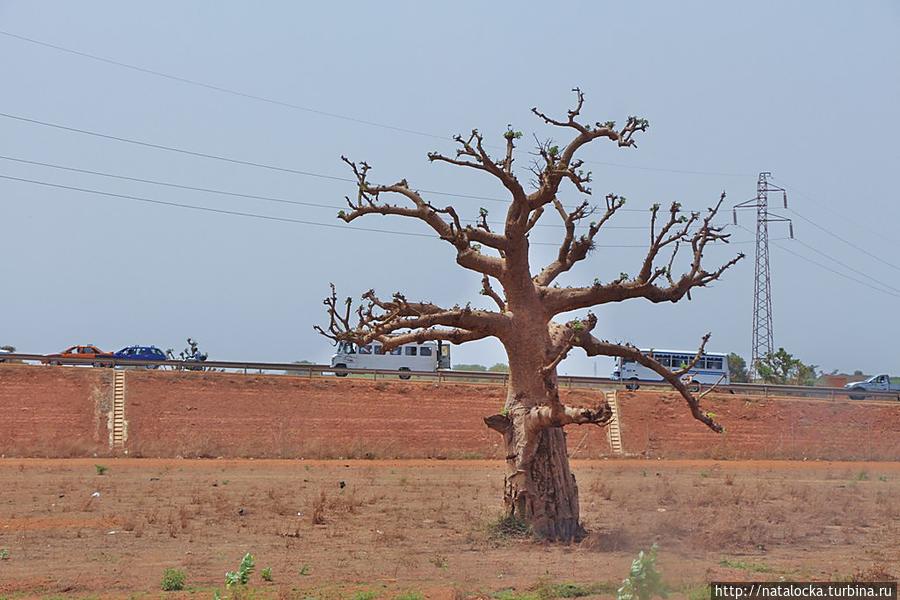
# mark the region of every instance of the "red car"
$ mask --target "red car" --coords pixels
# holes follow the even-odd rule
[[[77,345],[69,348],[59,353],[46,355],[42,362],[43,364],[60,365],[67,359],[88,359],[93,360],[93,366],[110,366],[112,362],[106,362],[100,359],[113,359],[113,353],[103,351],[92,345]]]

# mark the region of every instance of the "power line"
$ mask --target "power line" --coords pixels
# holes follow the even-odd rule
[[[808,244],[800,240],[795,240],[796,242],[825,258],[826,258],[848,270],[853,272],[885,288],[887,288],[895,292],[900,293],[900,289],[892,286],[880,279],[871,276],[859,270]]]
[[[900,267],[889,262],[877,255],[868,251],[863,248],[815,222],[794,210],[787,209],[792,213],[820,230],[837,239],[845,244],[870,257],[896,270],[900,271]]]
[[[150,142],[83,129],[0,112],[0,117],[6,118],[81,134],[160,150],[175,152],[187,155],[269,170],[336,181],[346,182],[357,184],[356,180],[351,178],[328,175],[314,172],[278,166],[260,162],[239,159]],[[422,192],[445,196],[507,203],[507,200],[473,195],[450,193],[423,189]]]
[[[900,267],[883,259],[883,258],[869,251],[850,241],[793,209],[787,208],[791,213],[829,235],[837,239],[843,243],[872,258],[896,270],[900,271]],[[801,192],[802,195],[814,203],[816,201]],[[840,214],[841,218],[853,222],[844,214]],[[882,237],[886,237],[874,231],[867,227],[866,228]],[[886,238],[889,242],[894,240]]]
[[[341,208],[333,205],[306,202],[275,197],[241,193],[217,189],[186,185],[163,181],[147,179],[117,174],[50,163],[0,155],[0,159],[25,164],[46,167],[61,170],[147,184],[162,186],[178,189],[203,192],[243,198],[261,200],[280,203],[336,210]]]
[[[817,208],[831,213],[837,216],[843,220],[852,223],[858,227],[864,229],[877,236],[889,242],[894,242],[895,239],[861,222],[851,218],[844,212],[838,212],[829,208],[823,203],[817,203]],[[816,203],[816,200],[791,184],[784,182],[784,185],[796,192],[801,196],[812,202]],[[783,182],[781,178],[776,179]]]
[[[779,244],[775,244],[781,249],[801,259],[816,265],[823,269],[838,275],[842,277],[883,293],[894,296],[900,296],[886,289],[876,287],[866,281],[857,279],[851,276],[831,268],[816,261],[791,250]],[[800,243],[810,249],[831,261],[836,263],[860,275],[878,283],[883,286],[894,289],[877,279],[866,274],[861,271],[839,261],[832,256],[813,247],[795,238],[790,238],[791,241]],[[754,233],[741,225],[736,226],[750,234]],[[785,237],[778,239],[771,239],[770,242],[785,241]]]
[[[242,193],[219,189],[187,185],[164,181],[149,179],[75,167],[2,155],[0,155],[0,159],[25,164],[51,168],[55,169],[116,179],[191,191],[196,191],[221,195],[295,205],[336,210],[343,208],[329,204],[314,203],[261,195]],[[604,225],[604,229],[648,230],[649,225],[631,226]],[[565,226],[560,224],[545,224],[537,223],[536,227],[549,227],[561,229]],[[488,222],[493,225],[504,225],[498,222]]]
[[[265,220],[298,224],[336,229],[360,231],[437,239],[433,234],[362,227],[348,224],[337,224],[317,222],[299,219],[224,209],[167,201],[131,195],[53,183],[45,181],[23,178],[0,174],[0,179],[13,181],[41,186],[139,202],[198,211]],[[597,244],[597,248],[646,248],[646,244],[611,244],[607,245]],[[559,242],[530,242],[531,245],[559,247]],[[730,242],[740,244],[752,242]]]
[[[804,256],[789,249],[780,244],[776,243],[774,245],[780,249],[805,261],[813,264],[823,269],[839,276],[877,291],[891,296],[900,298],[900,294],[896,294],[886,290],[874,286],[863,280],[858,279],[829,267],[819,262]]]
[[[18,121],[109,140],[197,157],[280,172],[348,183],[357,184],[355,179],[278,166],[256,161],[243,160],[225,156],[171,146],[69,126],[57,123],[48,122],[8,113],[0,112],[0,117]],[[419,189],[420,192],[437,195],[467,199],[481,200],[509,204],[508,200],[483,196],[444,192],[435,190]],[[646,213],[649,209],[638,209],[620,208],[621,212],[639,212]]]
[[[300,224],[338,229],[347,229],[381,233],[385,233],[408,236],[433,238],[434,236],[423,233],[385,230],[348,225],[343,225],[314,222],[297,219],[207,207],[160,200],[130,195],[52,183],[44,181],[16,177],[0,174],[0,179],[8,180],[85,193],[140,202],[221,214]]]
[[[6,31],[0,31],[1,35],[97,61],[171,80],[220,92],[318,115],[415,135],[447,141],[453,141],[449,137],[386,124],[321,110],[293,103],[266,97],[170,74],[69,48],[23,36]]]
[[[176,75],[65,47],[6,31],[0,30],[0,35],[96,61],[198,87],[313,114],[403,133],[440,140],[448,143],[453,141],[451,137],[373,121],[313,108],[286,101],[271,98]],[[585,160],[584,163],[637,170],[696,175],[734,177],[744,177],[748,174],[709,171],[678,169],[633,165],[604,161]],[[494,145],[486,145],[491,148],[499,148]]]

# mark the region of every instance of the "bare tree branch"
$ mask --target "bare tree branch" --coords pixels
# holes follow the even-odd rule
[[[721,277],[726,270],[745,257],[739,254],[712,272],[705,270],[702,265],[702,259],[705,248],[711,242],[728,243],[731,234],[724,233],[724,227],[711,225],[711,220],[717,213],[725,197],[723,192],[715,206],[709,208],[705,217],[701,221],[696,213],[688,217],[678,215],[680,207],[677,203],[672,206],[669,219],[658,233],[651,232],[650,248],[637,276],[631,280],[625,274],[613,282],[602,284],[596,279],[593,286],[560,289],[546,288],[543,292],[546,307],[553,314],[634,298],[643,298],[655,303],[664,302],[676,302],[686,295],[690,298],[691,289],[705,286]],[[678,243],[689,244],[692,250],[690,268],[675,281],[671,276],[671,269],[677,250],[682,246]],[[653,268],[654,263],[660,251],[671,244],[675,246],[667,267]],[[654,282],[665,275],[670,285],[662,287]],[[652,222],[654,229],[658,206],[652,208]],[[699,221],[699,225],[692,233],[688,229]]]
[[[501,312],[506,312],[506,301],[495,291],[491,285],[489,275],[483,275],[482,282],[482,289],[481,293],[493,299]]]
[[[338,302],[335,288],[332,283],[330,296],[323,301],[329,315],[329,322],[326,328],[317,325],[313,328],[319,333],[335,341],[348,341],[363,345],[373,341],[380,341],[387,351],[404,343],[441,340],[457,344],[502,334],[508,325],[505,317],[495,312],[473,309],[468,306],[446,309],[430,303],[410,302],[402,295],[397,292],[390,301],[380,300],[371,289],[363,295],[364,302],[356,309],[357,323],[351,326],[350,317],[352,301],[349,297],[342,303]]]
[[[342,160],[350,166],[357,178],[358,184],[358,192],[356,201],[347,199],[350,212],[340,211],[338,217],[348,223],[367,214],[394,215],[419,219],[429,225],[441,238],[454,246],[457,252],[456,262],[467,269],[497,277],[502,275],[505,263],[500,259],[482,254],[477,246],[473,244],[473,238],[480,244],[484,244],[502,250],[506,242],[503,238],[473,227],[463,227],[454,209],[450,207],[439,209],[424,200],[419,193],[411,189],[406,180],[390,185],[370,185],[366,179],[371,166],[364,162],[357,164],[342,156]],[[381,202],[379,198],[380,194],[399,194],[411,202],[413,206],[402,206]],[[451,218],[448,222],[442,215],[447,215]]]
[[[532,408],[529,415],[530,419],[529,425],[535,429],[543,429],[551,427],[561,427],[572,424],[580,425],[587,424],[596,425],[602,427],[608,424],[612,418],[612,412],[607,402],[603,400],[598,407],[592,409],[580,407],[572,407],[563,405],[561,411],[555,411],[552,406],[543,405]]]
[[[578,88],[573,88],[577,99],[575,107],[568,112],[567,120],[563,121],[550,117],[536,108],[532,108],[532,112],[548,124],[577,131],[576,137],[563,149],[548,144],[541,152],[541,156],[546,160],[546,166],[539,178],[539,188],[528,197],[529,207],[533,209],[551,202],[558,192],[560,182],[564,179],[569,179],[581,192],[590,193],[586,185],[590,180],[590,173],[584,173],[579,170],[583,162],[574,160],[575,153],[583,146],[601,137],[614,141],[621,147],[635,147],[634,135],[639,131],[646,131],[650,124],[647,120],[631,116],[620,130],[615,130],[615,122],[610,121],[603,123],[598,122],[593,125],[583,123],[578,120],[583,106],[584,98],[583,92]]]
[[[594,239],[604,225],[625,203],[625,199],[613,194],[608,194],[606,198],[607,209],[598,221],[590,223],[587,233],[574,240],[575,230],[577,222],[589,216],[594,210],[588,211],[588,203],[584,202],[571,213],[566,212],[559,200],[554,200],[553,203],[564,222],[566,233],[555,260],[544,268],[534,279],[535,284],[539,286],[548,286],[561,274],[568,271],[578,262],[585,259],[592,248]]]
[[[672,371],[674,375],[680,378],[694,368],[702,356],[705,351],[706,345],[712,333],[708,333],[703,336],[700,346],[691,361],[690,361],[679,369]]]
[[[575,345],[584,349],[588,356],[595,356],[599,355],[620,357],[635,361],[652,370],[659,375],[680,393],[687,403],[694,418],[703,423],[716,432],[722,432],[722,428],[709,414],[701,409],[699,400],[695,398],[682,380],[680,375],[670,370],[651,357],[645,355],[632,345],[617,344],[600,340],[586,332],[577,339]],[[706,334],[698,356],[702,353],[702,349],[710,335]]]
[[[506,158],[499,163],[494,161],[485,150],[483,144],[483,137],[477,129],[473,129],[468,138],[458,135],[453,138],[461,146],[457,150],[455,159],[436,152],[429,152],[428,159],[433,162],[437,161],[484,171],[494,176],[504,185],[514,198],[525,198],[524,190],[512,171],[512,167],[515,132],[504,134],[507,141]]]

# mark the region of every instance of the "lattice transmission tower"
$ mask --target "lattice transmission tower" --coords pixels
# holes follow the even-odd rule
[[[760,379],[758,367],[759,361],[774,352],[774,339],[769,250],[768,222],[788,222],[790,237],[794,238],[791,219],[768,212],[768,193],[773,192],[782,192],[784,209],[788,207],[786,190],[770,182],[771,172],[761,172],[758,177],[756,197],[733,206],[733,222],[737,225],[737,209],[757,209],[756,240],[755,273],[753,305],[752,352],[750,366],[750,377],[752,382]]]

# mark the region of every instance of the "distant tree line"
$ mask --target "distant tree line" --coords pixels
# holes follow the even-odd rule
[[[757,369],[762,382],[773,384],[814,386],[820,374],[817,371],[819,365],[806,364],[788,352],[781,346],[778,351],[768,354],[760,360]],[[735,383],[747,383],[750,379],[749,370],[745,359],[735,353],[729,353],[728,358],[729,373],[731,381]]]
[[[496,363],[490,367],[479,364],[458,364],[453,366],[453,370],[464,371],[493,372],[509,373],[509,366],[505,363]]]

